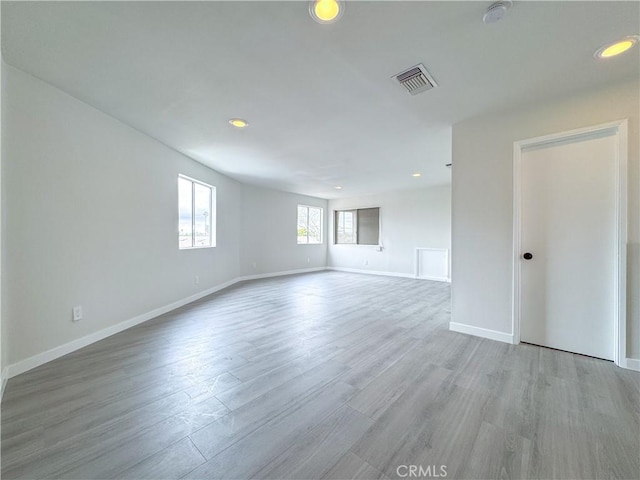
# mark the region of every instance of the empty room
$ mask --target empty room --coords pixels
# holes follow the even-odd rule
[[[0,305],[0,474],[3,479],[203,479],[640,479],[640,2],[636,1],[68,1],[4,1],[0,1],[1,36]]]

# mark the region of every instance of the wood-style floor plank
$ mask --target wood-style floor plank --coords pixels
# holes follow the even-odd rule
[[[447,283],[333,272],[322,272],[241,283],[11,379],[2,398],[2,479],[268,479],[405,479],[411,466],[433,476],[446,466],[447,478],[484,479],[543,479],[640,478],[640,375],[604,361],[524,344],[514,346],[449,331],[450,293]]]
[[[189,474],[186,478],[196,479],[206,478],[210,480],[232,478],[260,478],[258,472],[282,455],[290,448],[307,438],[311,431],[328,416],[342,406],[353,393],[355,389],[349,385],[339,382],[330,385],[309,398],[307,402],[298,404],[289,411],[287,415],[280,415],[211,458],[204,464]],[[194,442],[198,447],[198,441]]]
[[[328,361],[294,378],[290,381],[275,387],[244,405],[208,425],[191,436],[193,441],[206,458],[211,458],[267,423],[292,409],[315,394],[348,368],[332,360]]]
[[[119,474],[117,477],[120,480],[135,479],[144,480],[176,480],[182,477],[206,461],[188,437],[183,439],[152,456],[147,458]]]
[[[261,469],[255,476],[259,478],[279,478],[318,479],[328,473],[344,454],[364,433],[371,425],[373,421],[344,404],[327,417],[318,425],[298,442],[289,446],[279,457]]]
[[[324,480],[387,480],[386,476],[349,450],[322,478]]]

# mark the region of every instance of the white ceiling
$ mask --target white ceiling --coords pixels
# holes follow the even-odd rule
[[[512,108],[640,76],[640,48],[608,61],[595,61],[592,53],[603,44],[625,35],[640,33],[640,2],[515,2],[505,19],[489,27],[480,21],[489,2],[348,2],[343,18],[334,25],[318,25],[310,19],[307,2],[232,2],[2,2],[2,50],[5,61],[50,83],[197,160],[242,182],[328,198],[450,182],[450,170],[444,167],[451,159],[451,124],[490,111]],[[413,97],[392,82],[391,76],[422,61],[439,84],[438,88]],[[243,117],[251,123],[247,130],[234,130],[227,122],[230,117]],[[412,172],[422,172],[422,178],[412,178]],[[339,192],[333,189],[336,184],[345,187]]]

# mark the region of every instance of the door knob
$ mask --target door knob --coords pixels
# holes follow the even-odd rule
[[[523,258],[526,260],[530,260],[534,257],[533,256],[531,253],[527,252],[525,254],[524,252]]]

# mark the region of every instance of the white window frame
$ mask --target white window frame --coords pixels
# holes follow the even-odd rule
[[[178,225],[178,244],[179,250],[190,250],[212,248],[216,247],[216,227],[215,229],[217,215],[216,214],[216,187],[213,186],[201,181],[179,173],[178,180],[182,179],[191,182],[191,210],[192,214],[191,219],[192,223],[191,234],[191,246],[180,246],[179,227]],[[197,184],[210,189],[210,206],[209,204],[210,219],[208,227],[209,231],[210,245],[195,245],[195,185]]]
[[[350,209],[346,210],[335,210],[333,215],[334,229],[334,245],[358,245],[357,241],[358,235],[357,209]],[[353,213],[353,234],[354,242],[338,242],[339,230],[339,215],[346,213]]]
[[[369,247],[379,248],[383,246],[382,239],[382,208],[379,206],[364,206],[366,207],[338,208],[333,211],[333,217],[332,221],[333,229],[333,245],[337,246],[366,248]],[[363,210],[374,209],[374,208],[378,209],[378,244],[366,244],[358,243],[358,211]],[[355,218],[354,233],[356,237],[356,243],[345,243],[337,242],[337,229],[338,227],[336,219],[336,214],[339,212],[349,212],[354,210],[355,214]]]
[[[298,245],[322,245],[324,242],[324,209],[321,207],[310,205],[298,204],[296,211],[296,240]],[[310,243],[309,240],[309,217],[310,219],[309,210],[311,209],[315,209],[320,211],[320,243]],[[307,243],[300,243],[297,233],[298,223],[299,222],[298,213],[300,207],[307,208],[307,223],[306,227],[307,233]]]

